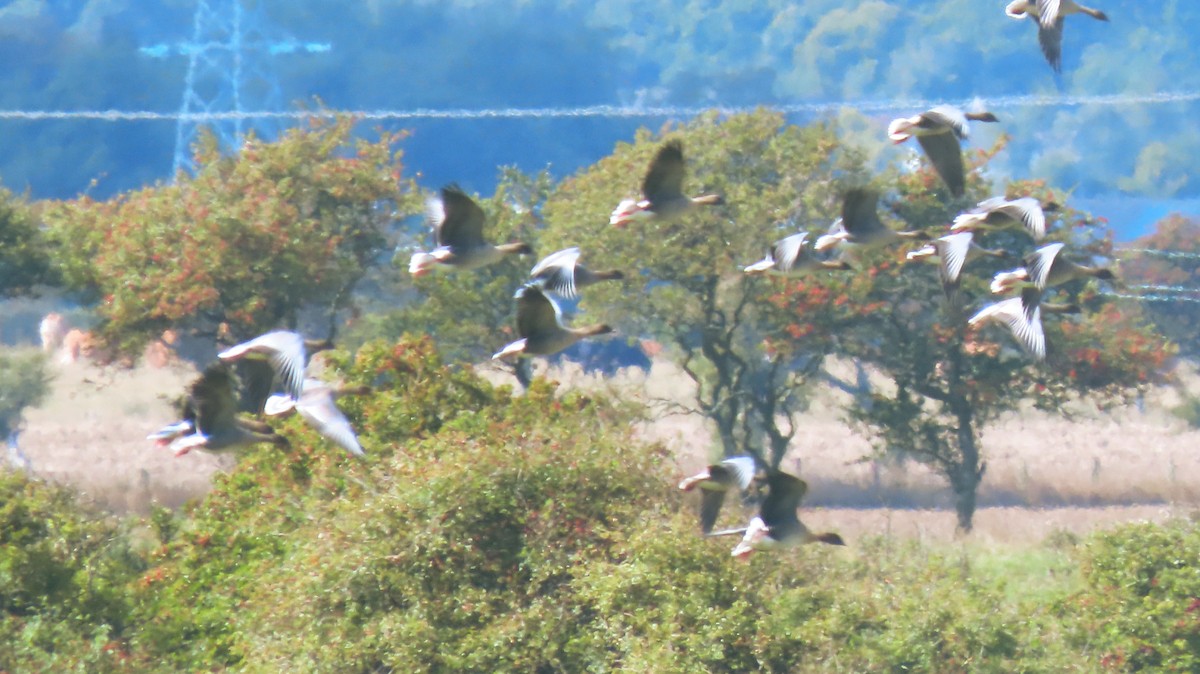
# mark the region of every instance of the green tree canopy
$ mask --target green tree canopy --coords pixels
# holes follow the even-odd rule
[[[592,266],[625,269],[627,281],[588,288],[581,306],[587,313],[615,326],[624,334],[657,340],[693,380],[698,388],[694,409],[713,421],[723,454],[758,453],[769,465],[778,465],[796,429],[796,415],[803,406],[803,384],[820,366],[829,344],[814,344],[804,354],[782,354],[769,348],[768,340],[781,335],[791,316],[765,300],[779,287],[772,279],[747,279],[741,268],[760,259],[771,243],[800,229],[825,228],[839,210],[839,182],[862,171],[857,155],[841,151],[833,128],[827,125],[790,126],[775,112],[762,110],[723,118],[707,114],[685,125],[665,128],[660,138],[643,129],[632,144],[619,144],[612,155],[562,182],[545,205],[547,226],[542,239],[548,251],[577,244]],[[726,205],[695,210],[674,221],[636,222],[623,230],[608,225],[609,214],[622,198],[637,195],[646,167],[664,137],[681,139],[689,172],[683,188],[690,194],[713,193],[723,195]]]
[[[74,288],[92,291],[98,299],[99,336],[123,352],[132,352],[167,328],[184,328],[195,334],[216,335],[223,325],[233,339],[242,339],[275,327],[295,327],[302,308],[319,307],[331,314],[350,305],[352,288],[385,249],[384,225],[415,210],[415,191],[401,173],[400,154],[394,147],[400,136],[386,135],[374,142],[351,140],[352,121],[343,118],[288,132],[278,143],[259,143],[252,138],[236,156],[221,156],[212,139],[197,146],[197,175],[179,175],[175,184],[147,187],[100,202],[86,197],[48,205],[46,217],[66,283]]]

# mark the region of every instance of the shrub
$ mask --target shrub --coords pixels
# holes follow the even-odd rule
[[[129,603],[126,582],[136,574],[141,563],[129,548],[126,532],[82,510],[68,490],[29,480],[21,473],[0,473],[0,645],[0,671],[109,672],[136,670],[129,658],[127,639]]]

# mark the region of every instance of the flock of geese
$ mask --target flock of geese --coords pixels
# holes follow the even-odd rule
[[[229,363],[245,360],[266,361],[279,391],[251,408],[269,417],[298,413],[326,437],[356,457],[364,454],[352,427],[335,403],[339,395],[365,393],[370,389],[343,390],[306,376],[306,342],[297,332],[275,331],[225,350],[188,388],[180,420],[148,436],[181,456],[194,449],[217,451],[258,443],[288,447],[288,441],[266,423],[242,416]],[[850,270],[859,252],[916,239],[927,244],[906,254],[907,261],[936,261],[948,305],[961,306],[960,282],[965,264],[978,257],[1015,258],[1009,251],[986,249],[975,242],[976,233],[1005,228],[1024,230],[1036,243],[1047,234],[1047,214],[1058,207],[1030,197],[992,197],[956,216],[947,234],[934,238],[926,231],[898,231],[885,225],[878,212],[879,193],[868,187],[852,187],[843,194],[840,219],[814,241],[811,232],[801,231],[771,244],[764,259],[743,268],[744,273],[790,276],[821,270]],[[678,484],[683,491],[701,490],[700,529],[705,536],[743,535],[732,554],[743,559],[754,551],[810,542],[845,545],[839,534],[810,532],[796,514],[808,486],[800,478],[775,469],[760,470],[759,459],[739,455],[714,464]],[[578,328],[565,325],[557,298],[574,299],[586,285],[625,278],[621,270],[593,271],[580,264],[581,250],[569,247],[540,260],[515,294],[517,340],[503,347],[492,359],[553,355],[581,340],[614,331],[604,324]],[[1038,361],[1047,356],[1041,314],[1079,312],[1078,305],[1042,302],[1046,289],[1085,277],[1114,280],[1111,270],[1076,263],[1064,257],[1064,243],[1050,243],[1024,256],[1024,265],[995,275],[990,288],[994,294],[1019,293],[1014,297],[985,306],[966,321],[973,328],[992,321],[1006,326],[1025,352]],[[414,278],[440,270],[474,271],[512,255],[533,254],[531,245],[521,242],[491,244],[484,235],[486,216],[482,208],[457,186],[448,185],[426,206],[437,247],[412,254],[408,269]],[[686,171],[682,142],[673,138],[660,145],[643,178],[640,199],[623,199],[611,214],[610,225],[621,229],[640,222],[676,220],[697,208],[724,205],[720,194],[688,195],[683,188]],[[914,137],[948,191],[956,200],[965,194],[966,178],[961,142],[969,137],[969,122],[999,122],[990,112],[968,112],[945,105],[890,122],[887,137],[897,145]],[[1078,12],[1106,21],[1105,14],[1070,0],[1013,0],[1005,7],[1007,16],[1035,20],[1044,55],[1055,70],[1060,68],[1063,19]],[[767,494],[747,527],[713,531],[725,494],[732,491],[748,492],[755,481],[766,485]]]

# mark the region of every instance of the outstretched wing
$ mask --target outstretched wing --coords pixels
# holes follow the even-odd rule
[[[1040,291],[1047,287],[1051,270],[1057,257],[1065,246],[1065,243],[1057,242],[1039,248],[1028,256],[1024,262],[1030,279]]]
[[[960,142],[957,136],[951,133],[937,133],[939,134],[918,135],[917,139],[935,170],[947,186],[953,196],[960,197],[965,193],[965,171]]]
[[[580,252],[579,247],[572,247],[551,254],[538,263],[530,272],[531,282],[540,285],[546,290],[561,297],[570,298],[576,297],[578,293],[575,282],[575,271]]]
[[[777,242],[772,246],[771,255],[777,269],[783,272],[791,270],[796,264],[808,243],[808,232],[799,232]]]
[[[517,307],[517,332],[523,339],[534,335],[541,334],[561,326],[561,311],[556,303],[551,299],[538,287],[534,285],[526,284],[516,293]]]
[[[681,140],[675,139],[666,142],[660,147],[650,165],[643,182],[642,190],[644,197],[651,202],[666,201],[683,196],[682,186],[685,175],[685,166]]]
[[[234,426],[237,410],[237,406],[234,394],[234,382],[232,374],[224,363],[217,362],[209,365],[196,380],[190,384],[188,392],[188,404],[194,410],[196,431],[204,435],[210,435],[219,430]]]
[[[780,527],[785,528],[791,524],[798,524],[798,518],[796,512],[807,490],[807,484],[799,478],[781,471],[774,471],[767,475],[768,493],[760,508],[760,516],[771,528]]]
[[[456,185],[448,185],[441,190],[442,219],[435,226],[436,239],[439,246],[470,248],[484,245],[483,230],[486,217],[481,207]]]
[[[873,189],[865,187],[855,187],[849,189],[843,198],[842,213],[842,227],[853,236],[860,237],[878,230],[887,229],[879,217],[877,209],[878,193]]]
[[[1038,28],[1038,41],[1044,56],[1055,72],[1061,72],[1062,66],[1061,62],[1062,42],[1064,23],[1061,17],[1051,24],[1039,23]]]
[[[323,382],[306,386],[304,396],[296,407],[297,412],[321,434],[355,456],[364,455],[353,428],[346,417],[336,406],[331,388]]]

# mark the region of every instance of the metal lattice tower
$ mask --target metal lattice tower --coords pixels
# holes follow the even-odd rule
[[[279,111],[283,102],[279,84],[270,67],[272,57],[299,52],[316,53],[330,51],[327,43],[304,43],[268,34],[261,2],[248,9],[240,0],[197,0],[191,41],[141,48],[142,53],[160,58],[175,54],[188,58],[184,91],[177,121],[172,175],[195,169],[190,149],[202,127],[210,128],[224,149],[234,151],[242,146],[249,125],[260,138],[273,138],[278,132],[278,119],[258,116],[254,113]]]

